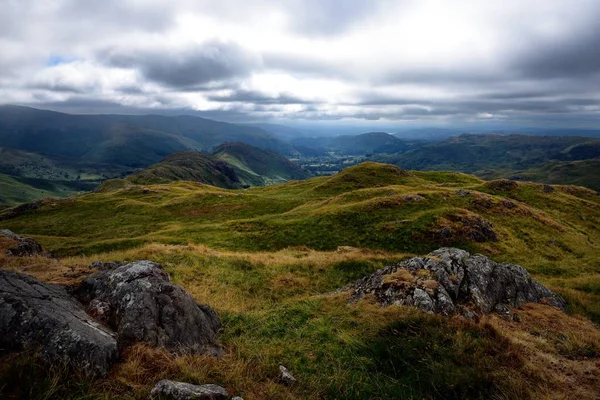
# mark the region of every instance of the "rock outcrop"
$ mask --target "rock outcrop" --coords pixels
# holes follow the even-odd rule
[[[41,245],[36,241],[34,239],[20,236],[11,231],[7,229],[0,229],[0,235],[1,235],[16,242],[16,247],[8,249],[8,255],[17,256],[21,257],[34,255],[43,254],[43,250]]]
[[[154,346],[161,346],[178,353],[191,353],[218,352],[218,347],[214,344],[221,325],[216,312],[207,306],[198,304],[183,288],[172,284],[160,264],[149,261],[137,261],[114,268],[107,268],[91,275],[84,280],[74,293],[77,298],[87,306],[88,313],[104,322],[117,332],[120,344],[125,345],[137,342],[144,342]]]
[[[88,316],[80,305],[61,286],[44,284],[27,275],[0,270],[0,350],[6,351],[28,349],[41,350],[43,356],[48,362],[69,364],[89,373],[102,375],[108,372],[109,368],[119,355],[119,348],[114,334]]]
[[[533,279],[522,266],[506,263],[497,263],[480,254],[471,255],[466,251],[454,248],[441,248],[424,257],[418,257],[387,267],[357,281],[353,287],[352,301],[356,301],[368,294],[372,294],[384,307],[392,304],[414,306],[426,312],[448,315],[458,312],[470,317],[477,313],[499,312],[503,314],[510,314],[508,307],[517,307],[527,302],[547,303],[564,311],[566,307],[564,300],[550,290]]]
[[[151,391],[150,399],[180,400],[222,400],[227,399],[229,395],[223,387],[213,384],[195,385],[187,383],[168,380],[160,380]]]

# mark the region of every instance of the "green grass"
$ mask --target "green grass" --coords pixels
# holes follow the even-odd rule
[[[338,175],[244,190],[229,190],[188,182],[144,186],[116,184],[97,192],[54,203],[1,222],[2,226],[39,240],[47,250],[66,258],[59,260],[11,259],[5,268],[23,270],[54,282],[65,281],[64,274],[73,270],[88,271],[86,265],[93,260],[126,260],[149,259],[162,263],[174,282],[184,287],[200,302],[215,307],[223,322],[221,340],[227,352],[220,360],[205,356],[177,357],[142,347],[129,348],[109,378],[73,385],[67,376],[56,374],[56,392],[43,386],[39,393],[65,393],[75,398],[146,398],[153,383],[165,377],[195,383],[218,383],[247,399],[367,399],[540,398],[548,386],[564,394],[568,389],[556,389],[547,358],[536,359],[523,350],[523,335],[533,341],[559,321],[571,327],[551,336],[557,344],[537,343],[534,352],[552,352],[543,356],[595,360],[600,354],[594,330],[582,320],[551,313],[547,326],[522,327],[494,319],[474,323],[428,315],[403,307],[382,308],[366,300],[349,306],[347,294],[334,291],[382,267],[448,244],[525,266],[534,276],[567,298],[570,312],[600,322],[600,197],[587,189],[557,185],[552,192],[540,184],[520,183],[507,188],[464,174],[448,172],[406,172],[392,166],[368,163],[347,169]],[[474,215],[492,223],[498,241],[475,242],[451,235],[440,242],[439,229],[455,215]],[[278,382],[278,364],[287,365],[301,383],[287,388]],[[9,376],[27,376],[26,364],[11,360]],[[525,320],[537,321],[537,311],[518,310]],[[452,229],[463,231],[473,228],[455,223]],[[12,393],[24,388],[7,386]]]

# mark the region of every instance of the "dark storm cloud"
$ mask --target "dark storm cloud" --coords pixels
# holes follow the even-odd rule
[[[246,76],[257,66],[258,60],[239,46],[233,43],[211,42],[178,51],[173,49],[152,49],[137,51],[121,51],[100,55],[100,59],[106,58],[111,65],[123,68],[132,68],[141,72],[146,79],[168,86],[179,88],[193,87],[199,85]]]
[[[589,77],[600,73],[600,23],[600,6],[590,11],[589,19],[586,23],[572,28],[572,32],[562,37],[543,40],[538,39],[533,41],[530,48],[516,54],[514,62],[516,69],[526,76],[538,78],[575,77]]]
[[[239,89],[241,90],[235,90],[228,94],[223,95],[219,94],[206,96],[209,100],[219,102],[241,102],[246,103],[267,105],[270,104],[311,104],[311,101],[289,94],[280,94],[273,96],[257,91],[245,90]]]

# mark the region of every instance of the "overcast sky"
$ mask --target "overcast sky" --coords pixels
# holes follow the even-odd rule
[[[131,112],[142,110],[198,110],[222,120],[322,121],[441,124],[496,123],[547,124],[600,127],[600,0],[589,0],[144,0],[0,0],[0,101],[82,113]]]

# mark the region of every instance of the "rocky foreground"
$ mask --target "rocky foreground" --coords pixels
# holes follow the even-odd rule
[[[352,301],[357,301],[366,295],[371,294],[384,306],[395,305],[415,306],[425,312],[447,315],[459,313],[471,319],[478,315],[494,312],[510,315],[510,308],[518,307],[526,303],[545,303],[565,311],[567,305],[562,298],[532,278],[522,266],[506,263],[498,263],[480,254],[471,255],[466,251],[454,248],[441,248],[424,257],[416,257],[395,265],[389,266],[357,281],[352,287]]]
[[[52,364],[61,363],[97,376],[106,375],[118,360],[123,349],[136,343],[167,349],[175,354],[220,354],[222,348],[216,343],[221,326],[217,313],[208,306],[197,303],[182,287],[172,284],[161,265],[147,260],[128,263],[96,262],[90,265],[92,273],[79,284],[70,287],[43,283],[27,275],[0,270],[0,352],[39,349],[45,360]],[[459,314],[468,319],[476,319],[483,314],[496,313],[511,317],[511,309],[529,302],[544,303],[564,311],[567,305],[563,299],[533,279],[523,267],[506,263],[498,263],[484,256],[453,248],[441,248],[423,257],[416,257],[382,269],[345,288],[350,291],[351,303],[367,297],[373,298],[383,306],[398,305],[416,307],[424,312],[445,315]],[[191,399],[226,399],[230,396],[224,388],[213,384],[199,385],[164,380],[156,383],[150,398]],[[31,239],[21,237],[9,231],[0,232],[27,251],[11,251],[11,256],[26,256],[42,253],[41,246]],[[286,385],[296,385],[296,380],[284,366],[280,366],[281,373],[280,382]]]
[[[214,353],[219,350],[216,344],[217,334],[221,326],[217,314],[208,306],[197,304],[190,294],[180,287],[172,284],[160,265],[149,261],[137,261],[110,270],[95,272],[69,293],[65,287],[42,283],[27,275],[0,270],[0,345],[3,349],[18,350],[39,348],[46,360],[52,363],[68,363],[81,370],[100,375],[106,374],[119,355],[119,350],[125,346],[139,342],[162,347],[178,353]]]

